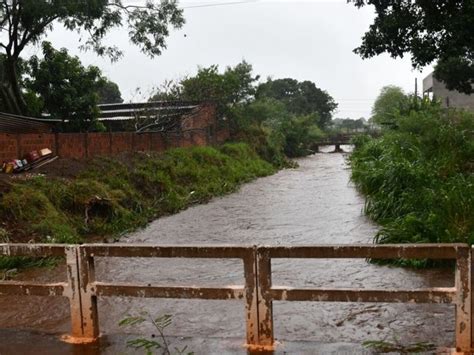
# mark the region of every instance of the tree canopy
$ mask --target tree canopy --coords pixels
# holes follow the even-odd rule
[[[102,86],[98,89],[97,93],[99,97],[99,104],[122,103],[124,101],[121,95],[121,93],[118,85],[108,79],[104,78],[102,82]]]
[[[363,37],[362,44],[354,51],[364,58],[369,58],[387,52],[393,57],[402,57],[407,53],[411,55],[412,63],[415,68],[420,68],[437,61],[435,76],[446,83],[448,89],[455,89],[468,94],[473,92],[474,76],[474,1],[458,0],[432,1],[428,0],[347,0],[357,6],[374,5],[376,14],[375,20]]]
[[[337,108],[337,104],[331,96],[327,92],[316,87],[314,83],[310,81],[299,82],[294,79],[286,78],[274,80],[270,79],[266,82],[259,85],[256,92],[256,99],[267,98],[272,98],[284,103],[288,111],[296,115],[309,115],[317,113],[317,123],[319,127],[326,127],[331,120],[333,112]]]
[[[53,28],[53,24],[60,24],[69,30],[78,32],[84,36],[81,40],[81,49],[95,51],[98,55],[109,56],[112,60],[116,60],[123,54],[118,47],[105,43],[104,39],[111,29],[126,26],[132,43],[136,45],[146,54],[152,57],[160,54],[166,46],[165,38],[169,35],[169,27],[180,28],[184,23],[182,10],[178,8],[176,0],[147,1],[142,5],[126,5],[120,0],[83,0],[79,1],[57,0],[0,0],[0,24],[5,34],[0,41],[0,46],[7,58],[3,63],[3,80],[0,87],[2,96],[8,105],[10,111],[18,113],[27,113],[27,108],[19,84],[17,69],[20,56],[24,49],[29,45],[37,43]]]
[[[43,59],[33,56],[28,62],[29,76],[23,81],[27,93],[26,97],[31,108],[35,108],[37,116],[44,112],[54,119],[68,120],[67,126],[68,130],[85,131],[98,128],[97,118],[99,113],[97,106],[99,102],[99,92],[108,81],[103,77],[99,68],[93,66],[85,67],[81,64],[79,58],[70,56],[67,49],[55,50],[49,42],[43,42]]]
[[[376,100],[372,109],[372,121],[379,125],[387,127],[392,127],[396,125],[396,118],[399,113],[407,109],[409,105],[409,98],[400,87],[394,86],[384,86],[382,89]]]
[[[233,67],[229,66],[221,73],[217,64],[209,67],[199,67],[196,75],[187,77],[177,82],[166,82],[163,88],[152,96],[151,100],[176,100],[199,101],[214,101],[221,109],[241,103],[247,102],[253,98],[255,91],[254,83],[258,80],[259,76],[253,76],[252,71],[252,65],[244,61]]]

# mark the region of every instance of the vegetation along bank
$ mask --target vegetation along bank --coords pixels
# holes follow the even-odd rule
[[[384,133],[381,138],[360,137],[355,141],[356,148],[350,159],[352,167],[352,179],[360,190],[366,197],[366,214],[383,227],[374,240],[378,243],[445,243],[460,242],[474,244],[474,114],[466,112],[442,109],[437,103],[417,100],[402,108],[379,121],[383,128]]]
[[[207,201],[213,197],[234,191],[239,185],[258,177],[274,173],[276,168],[262,159],[245,143],[230,143],[217,147],[196,147],[171,149],[163,153],[137,153],[117,158],[101,158],[90,162],[87,168],[74,178],[36,176],[12,182],[0,200],[0,220],[5,221],[0,234],[2,242],[13,241],[26,241],[68,243],[76,243],[107,235],[118,235],[144,225],[154,218],[176,212],[192,204]]]

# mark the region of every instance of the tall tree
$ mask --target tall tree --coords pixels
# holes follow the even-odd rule
[[[77,131],[88,131],[98,128],[97,118],[99,114],[97,105],[99,101],[98,91],[105,85],[106,79],[102,77],[100,69],[94,66],[84,67],[78,57],[73,57],[69,55],[66,49],[55,50],[49,42],[43,42],[43,54],[44,58],[40,59],[34,55],[28,62],[30,75],[25,81],[25,86],[29,103],[39,111],[35,114],[44,113],[49,114],[51,118],[67,121],[66,129]]]
[[[214,101],[217,105],[221,113],[227,112],[229,107],[235,106],[236,104],[248,102],[254,97],[255,89],[254,83],[260,78],[252,74],[253,69],[251,64],[243,61],[233,67],[229,66],[221,73],[217,64],[209,67],[200,67],[196,75],[186,77],[179,81],[167,81],[150,99],[150,101],[169,100],[204,101]]]
[[[124,101],[121,94],[119,87],[116,83],[111,81],[107,79],[104,79],[101,87],[97,91],[99,98],[98,102],[101,104],[120,103]]]
[[[83,0],[79,1],[61,0],[0,0],[0,26],[5,34],[0,41],[0,48],[7,57],[2,64],[0,90],[1,97],[11,112],[23,114],[27,112],[26,104],[19,84],[18,63],[21,54],[27,46],[38,42],[53,28],[53,24],[60,24],[69,30],[78,32],[86,36],[82,41],[81,49],[95,51],[98,55],[107,56],[116,61],[122,54],[119,48],[104,43],[105,36],[114,28],[127,26],[131,42],[140,47],[143,52],[152,57],[160,54],[166,46],[165,39],[168,35],[170,27],[180,28],[184,23],[182,10],[178,8],[177,0],[164,0],[158,1],[148,0],[142,5],[138,4],[128,5],[119,0]]]
[[[394,86],[386,86],[382,88],[380,93],[376,100],[372,109],[372,120],[373,122],[385,127],[391,128],[396,126],[396,121],[397,115],[407,109],[409,105],[409,98],[400,87]]]
[[[259,85],[256,94],[256,99],[267,98],[272,98],[282,102],[285,104],[289,112],[298,115],[309,115],[317,113],[318,122],[316,122],[321,128],[327,126],[331,119],[333,113],[337,107],[337,103],[334,100],[327,92],[316,87],[314,83],[310,81],[299,82],[294,79],[286,78],[274,80],[270,79],[266,82]]]
[[[437,61],[435,76],[446,83],[448,89],[455,89],[468,94],[473,92],[474,74],[474,1],[470,0],[382,0],[346,0],[353,3],[359,8],[366,5],[371,5],[375,7],[376,16],[374,22],[364,36],[362,43],[355,51],[364,58],[369,58],[387,52],[393,57],[402,57],[408,52],[411,56],[414,68],[420,68]]]

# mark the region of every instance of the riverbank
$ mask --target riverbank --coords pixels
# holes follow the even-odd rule
[[[319,154],[297,160],[299,168],[281,170],[270,176],[260,178],[246,184],[235,192],[202,204],[197,204],[178,213],[160,218],[140,229],[123,237],[122,242],[134,244],[173,245],[290,245],[295,246],[324,244],[369,243],[379,228],[363,214],[364,200],[350,182],[350,171],[343,154]],[[449,304],[383,304],[308,302],[274,302],[274,328],[281,352],[310,353],[314,348],[363,354],[369,352],[360,345],[365,341],[399,341],[404,345],[425,341],[441,346],[452,346],[454,337],[454,308]],[[129,334],[150,335],[155,331],[148,323],[132,328],[119,327],[119,322],[129,315],[139,315],[142,311],[157,316],[173,314],[173,323],[167,330],[167,334],[178,338],[176,346],[184,346],[198,354],[245,354],[245,319],[244,302],[235,300],[209,300],[155,299],[117,297],[98,297],[100,330],[110,345],[110,354],[131,351],[125,347]],[[371,264],[362,259],[341,259],[297,260],[279,259],[272,262],[273,284],[301,288],[422,289],[432,287],[452,287],[454,277],[452,268],[436,268],[417,270]],[[152,285],[218,287],[243,284],[242,262],[236,259],[96,258],[96,278],[97,282]],[[70,332],[70,309],[66,298],[0,296],[0,323],[4,329],[26,330],[61,335]],[[66,266],[61,265],[54,269],[29,269],[18,275],[20,280],[35,280],[39,282],[66,282]],[[10,350],[17,345],[16,338],[5,337],[2,347]],[[61,354],[72,354],[75,349],[65,350],[61,343]],[[48,344],[50,354],[56,347]],[[334,150],[328,147],[323,152]]]
[[[65,173],[60,173],[53,166],[49,168],[51,173],[22,176],[12,179],[4,185],[0,202],[0,218],[3,222],[0,235],[3,242],[27,242],[76,243],[124,234],[134,230],[161,216],[175,213],[191,205],[208,201],[213,197],[232,192],[242,184],[258,177],[269,175],[275,172],[276,168],[259,157],[253,150],[243,143],[233,143],[215,147],[195,147],[171,149],[163,153],[137,153],[124,155],[114,158],[98,158],[76,167],[74,173],[65,169]],[[17,267],[9,262],[8,267]]]
[[[435,106],[430,106],[398,118],[396,128],[388,129],[380,139],[358,139],[355,150],[351,156],[352,178],[358,188],[366,197],[365,211],[368,216],[383,227],[374,239],[378,243],[449,243],[458,242],[474,244],[474,115],[466,112],[454,111],[447,111]]]

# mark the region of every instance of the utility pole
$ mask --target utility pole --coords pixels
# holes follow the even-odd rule
[[[415,79],[415,99],[419,98],[418,97],[418,82],[416,77]]]

